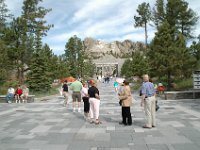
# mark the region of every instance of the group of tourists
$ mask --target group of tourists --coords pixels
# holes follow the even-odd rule
[[[99,119],[99,114],[100,98],[96,80],[90,80],[89,84],[90,86],[88,89],[88,83],[86,82],[81,83],[81,82],[77,80],[70,85],[70,89],[72,90],[73,108],[73,112],[76,112],[76,107],[79,113],[80,111],[81,113],[80,103],[81,105],[81,96],[84,103],[84,118],[92,123],[99,124],[101,123]],[[141,106],[144,107],[145,114],[146,118],[146,122],[143,128],[151,128],[156,126],[155,112],[156,110],[156,97],[155,99],[156,91],[153,83],[149,81],[149,76],[144,74],[143,79],[143,83],[141,89]],[[131,107],[132,105],[132,94],[131,89],[127,80],[124,80],[123,83],[119,84],[120,83],[114,83],[115,90],[117,93],[119,99],[119,103],[121,106],[122,117],[122,121],[118,123],[126,126],[128,125],[132,125]],[[64,106],[67,106],[68,98],[68,86],[67,81],[65,81],[62,87],[64,98],[65,96]]]
[[[80,81],[76,80],[70,85],[70,89],[72,92],[73,108],[73,112],[76,112],[76,107],[79,113],[80,111],[81,113],[81,96],[84,103],[84,117],[85,119],[90,121],[90,123],[100,124],[101,123],[99,119],[99,112],[100,100],[99,91],[97,87],[97,82],[94,80],[90,80],[89,83],[90,87],[88,89],[88,83],[86,82],[81,83]],[[64,105],[65,106],[67,106],[68,100],[68,90],[69,92],[67,81],[64,81],[64,83],[62,87],[62,92],[65,98]]]
[[[28,97],[29,93],[29,90],[27,86],[25,85],[18,85],[15,90],[12,86],[9,86],[6,97],[6,101],[9,103],[12,103],[15,99],[15,103],[19,103],[24,102],[24,103],[27,102]]]
[[[149,81],[149,77],[147,74],[143,76],[143,81],[142,86],[140,91],[141,101],[141,107],[144,107],[145,116],[146,122],[143,128],[149,128],[149,129],[156,126],[156,122],[155,115],[156,109],[158,109],[158,107],[156,107],[156,100],[155,96],[156,94],[156,90],[153,83]],[[118,90],[118,84],[116,83],[114,83],[115,90],[118,92],[120,102],[119,102],[122,107],[122,122],[120,122],[120,124],[127,125],[132,125],[132,118],[130,110],[130,108],[132,104],[132,100],[131,89],[129,85],[128,81],[124,80],[123,85],[122,83],[123,89]]]

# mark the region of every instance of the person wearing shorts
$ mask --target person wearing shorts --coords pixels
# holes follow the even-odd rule
[[[78,112],[81,112],[81,107],[80,109],[81,101],[81,97],[82,83],[79,81],[77,80],[75,81],[71,84],[70,89],[71,89],[73,93],[72,92],[73,106],[73,112],[75,112],[76,108],[76,104],[78,101]]]

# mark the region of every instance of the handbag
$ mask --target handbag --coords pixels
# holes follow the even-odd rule
[[[159,106],[157,103],[157,100],[156,103],[156,111],[158,111],[160,107]]]
[[[122,101],[120,99],[119,103],[120,107],[122,105]]]

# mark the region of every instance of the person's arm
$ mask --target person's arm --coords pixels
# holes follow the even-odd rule
[[[73,82],[70,86],[70,90],[74,91],[73,90]]]
[[[141,91],[142,96],[141,97],[141,106],[143,106],[144,105],[144,101],[146,96],[146,89],[144,85],[143,84]]]
[[[100,100],[99,92],[97,88],[95,91],[95,97]]]
[[[99,97],[98,93],[95,93],[95,97],[100,100],[100,95]]]
[[[122,100],[129,98],[128,97],[128,95],[126,93],[126,89],[125,89],[122,91],[121,92],[119,95],[119,99]]]

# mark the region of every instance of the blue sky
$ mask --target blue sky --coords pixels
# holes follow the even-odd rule
[[[52,8],[51,12],[47,14],[46,19],[49,24],[54,24],[54,28],[53,28],[48,32],[48,36],[43,38],[43,41],[48,44],[55,54],[59,55],[64,53],[65,44],[71,36],[76,35],[82,39],[82,40],[87,37],[90,37],[107,42],[116,41],[114,40],[122,41],[128,39],[134,41],[139,41],[144,42],[144,28],[134,28],[134,15],[136,15],[136,10],[138,5],[145,1],[146,2],[150,3],[152,8],[156,0],[44,0],[41,4],[46,8]],[[16,16],[19,16],[21,13],[21,9],[23,0],[5,0],[9,10]],[[197,12],[200,17],[200,5],[199,0],[186,0],[189,4],[190,8]],[[148,27],[148,34],[149,42],[154,36],[155,31],[153,27]],[[200,20],[194,32],[194,36],[200,34]]]

